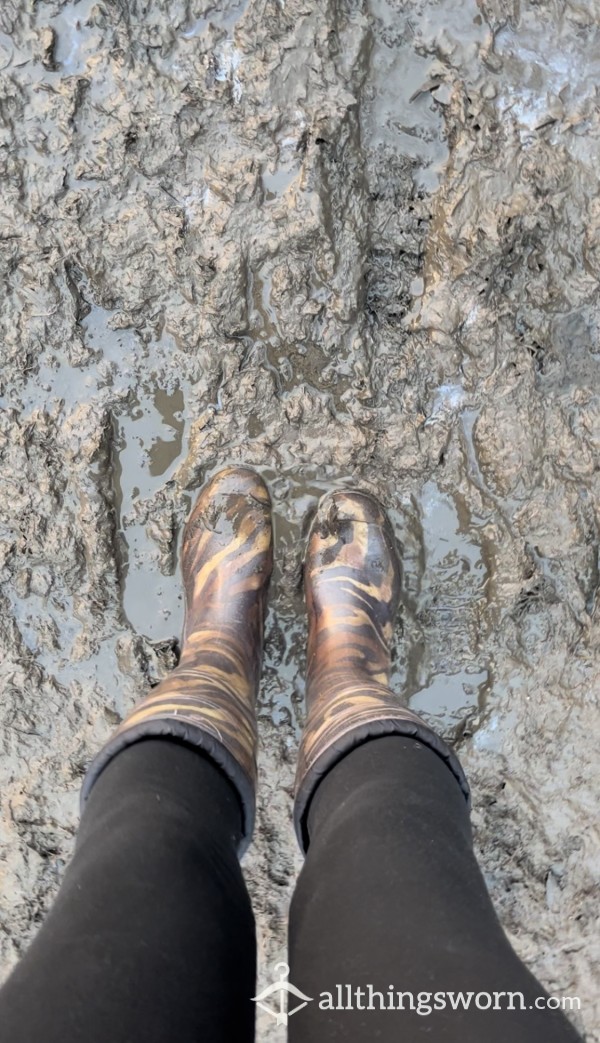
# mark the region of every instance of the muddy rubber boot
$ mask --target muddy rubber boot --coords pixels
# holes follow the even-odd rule
[[[265,610],[273,557],[270,495],[260,476],[245,468],[227,468],[216,475],[203,487],[185,528],[182,551],[182,570],[186,607],[181,656],[178,666],[133,709],[92,763],[83,784],[82,799],[84,803],[100,773],[121,749],[146,737],[169,736],[206,752],[222,769],[240,794],[244,817],[242,851],[246,848],[252,836],[255,802],[257,731],[255,709],[262,655]]]
[[[306,822],[310,802],[321,778],[346,754],[369,739],[391,734],[414,737],[442,757],[469,800],[469,787],[457,757],[418,715],[403,705],[389,687],[393,625],[400,598],[401,568],[393,532],[384,510],[373,497],[357,491],[337,491],[322,498],[310,530],[305,562],[305,592],[309,625],[307,659],[307,719],[301,741],[296,779],[295,826],[300,846],[305,852],[308,841]],[[455,784],[449,773],[449,784]]]

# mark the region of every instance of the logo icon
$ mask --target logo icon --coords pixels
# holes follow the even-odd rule
[[[259,1007],[276,1019],[277,1024],[285,1025],[290,1017],[311,1002],[312,998],[305,995],[287,980],[289,973],[289,966],[285,963],[279,963],[274,968],[275,972],[279,972],[279,980],[266,988],[258,995],[252,998]],[[279,1009],[274,1009],[264,1001],[279,994]],[[302,1001],[290,1010],[288,996],[292,996]]]

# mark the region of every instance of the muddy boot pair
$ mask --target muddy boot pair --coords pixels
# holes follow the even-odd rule
[[[178,667],[131,712],[93,762],[84,783],[82,796],[85,801],[98,775],[121,749],[146,737],[167,736],[204,751],[222,768],[239,794],[244,815],[242,852],[252,837],[255,807],[257,732],[255,707],[261,667],[265,611],[273,557],[270,495],[260,476],[245,468],[228,468],[211,479],[201,491],[184,532],[182,559],[186,612],[181,657]],[[468,797],[468,787],[457,757],[418,715],[402,705],[389,688],[391,644],[394,618],[399,602],[401,571],[393,535],[384,511],[372,497],[356,491],[337,491],[322,498],[310,531],[305,564],[306,600],[309,620],[306,724],[301,738],[296,782],[295,825],[302,850],[307,846],[306,820],[310,803],[321,777],[351,749],[372,738],[396,733],[417,739],[442,757]]]

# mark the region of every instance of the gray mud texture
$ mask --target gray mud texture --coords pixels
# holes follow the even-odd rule
[[[513,944],[551,992],[581,997],[581,1012],[572,1016],[589,1041],[599,1041],[598,807],[600,328],[600,111],[600,16],[596,0],[234,0],[212,4],[197,0],[3,0],[0,10],[0,251],[2,270],[0,413],[0,678],[0,955],[6,975],[43,921],[74,844],[81,777],[92,755],[137,698],[174,664],[182,614],[177,542],[197,486],[224,463],[244,461],[265,475],[274,496],[277,554],[260,708],[261,772],[257,837],[245,865],[259,922],[261,987],[284,955],[287,908],[300,861],[290,823],[294,761],[303,712],[302,548],[305,518],[325,489],[356,484],[387,503],[404,548],[405,594],[393,679],[398,691],[456,744],[472,783],[477,847],[494,902]],[[261,1039],[282,1039],[265,1014],[258,1022]]]

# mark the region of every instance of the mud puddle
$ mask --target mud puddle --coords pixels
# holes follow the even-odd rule
[[[388,504],[403,551],[406,588],[397,632],[394,682],[399,692],[456,743],[473,783],[475,828],[486,877],[507,931],[549,991],[581,996],[580,1026],[598,1040],[594,988],[600,957],[594,926],[599,847],[594,828],[598,762],[593,738],[597,712],[598,473],[598,184],[600,124],[596,103],[598,15],[591,1],[515,6],[500,0],[378,0],[319,4],[159,2],[123,7],[112,0],[52,1],[28,11],[6,4],[0,13],[0,67],[4,112],[0,248],[5,294],[0,319],[1,587],[0,872],[4,900],[0,952],[5,973],[30,939],[53,895],[72,842],[81,772],[116,721],[174,663],[182,616],[177,554],[184,520],[200,482],[225,463],[244,462],[264,474],[273,493],[277,553],[261,697],[261,785],[258,833],[246,867],[259,923],[262,984],[284,952],[287,908],[299,861],[290,826],[291,790],[302,709],[305,631],[300,567],[306,521],[321,494],[336,485],[366,487]],[[278,1029],[260,1020],[260,1038],[278,1040]]]

